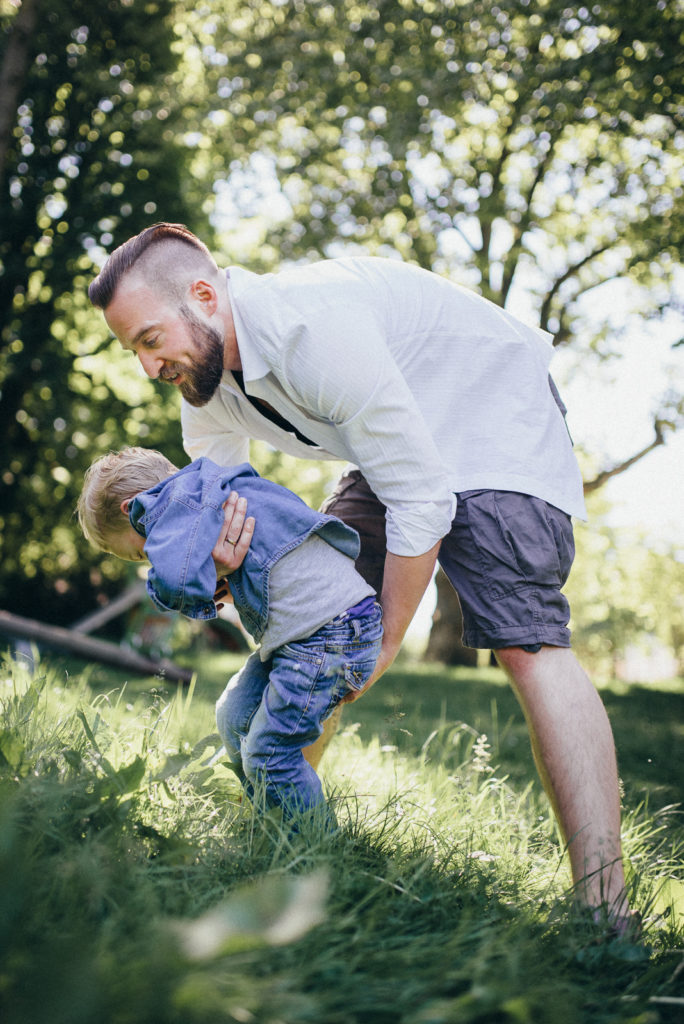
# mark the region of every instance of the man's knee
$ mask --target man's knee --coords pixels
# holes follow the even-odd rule
[[[535,657],[535,653],[527,651],[521,647],[507,647],[495,649],[493,652],[496,660],[500,667],[510,675],[515,675],[526,668],[531,659]]]
[[[514,685],[524,686],[525,684],[536,685],[541,681],[556,685],[565,685],[574,678],[581,676],[586,678],[586,674],[577,661],[571,648],[552,645],[542,645],[538,651],[531,651],[521,647],[507,647],[494,650],[494,654],[499,664]]]

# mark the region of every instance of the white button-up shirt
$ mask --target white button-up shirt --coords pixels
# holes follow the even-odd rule
[[[261,276],[232,267],[227,282],[247,392],[267,402],[319,448],[312,448],[266,419],[247,401],[227,371],[210,403],[199,409],[182,404],[184,446],[192,459],[204,454],[224,466],[247,460],[249,438],[261,438],[280,450],[305,458],[341,458],[360,468],[387,510],[387,549],[398,555],[421,555],[448,532],[455,508],[454,492],[484,488],[518,491],[537,496],[573,515],[585,516],[581,478],[565,424],[547,382],[552,350],[550,335],[528,326],[479,295],[412,265],[379,258],[342,258]]]

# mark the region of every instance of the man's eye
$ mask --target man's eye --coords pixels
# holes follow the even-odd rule
[[[143,347],[147,348],[151,348],[155,346],[158,340],[156,336],[152,337],[148,337],[143,340]]]

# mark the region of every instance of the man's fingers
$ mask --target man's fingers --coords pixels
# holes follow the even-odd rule
[[[244,526],[247,507],[247,502],[245,498],[239,497],[235,494],[235,499],[231,501],[232,496],[236,492],[232,492],[228,502],[224,504],[224,542],[232,546],[236,544],[239,540]]]
[[[340,700],[339,704],[352,703],[364,696],[373,684],[373,680],[371,680],[360,690],[351,690]]]
[[[223,503],[224,521],[222,528],[212,554],[218,575],[228,575],[240,567],[250,546],[254,531],[255,521],[253,517],[246,517],[247,507],[247,500],[232,490],[227,500]],[[217,591],[219,598],[221,593]]]
[[[234,554],[236,566],[242,563],[251,543],[255,525],[255,518],[249,517],[244,520],[238,540],[234,543]]]

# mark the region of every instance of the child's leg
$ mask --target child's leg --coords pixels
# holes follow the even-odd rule
[[[269,679],[270,661],[262,662],[257,651],[249,657],[239,672],[232,677],[216,704],[216,716],[217,728],[223,742],[232,767],[240,779],[244,784],[245,778],[242,762],[241,743],[247,733],[254,714],[260,704]]]
[[[315,771],[302,755],[302,748],[310,745],[321,735],[323,724],[343,696],[352,688],[361,689],[372,672],[380,649],[382,633],[380,608],[376,605],[376,611],[360,620],[339,617],[305,640],[284,645],[272,654],[269,681],[242,745],[243,767],[248,780],[253,784],[259,782],[264,786],[268,805],[282,806],[287,814],[311,809],[324,802],[321,783]]]
[[[313,808],[323,801],[322,787],[316,772],[304,758],[301,748],[315,742],[322,730],[322,718],[330,703],[330,694],[316,691],[325,654],[322,650],[311,650],[309,656],[295,656],[287,645],[273,653],[269,680],[260,705],[253,717],[242,745],[243,769],[250,783],[264,785],[267,805],[282,806],[291,812]]]

